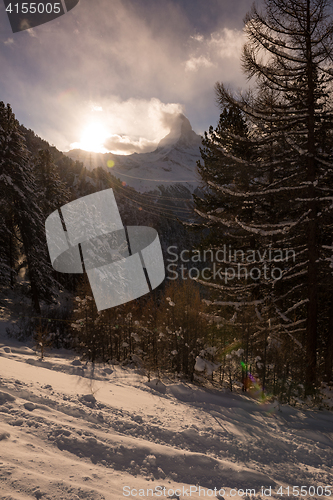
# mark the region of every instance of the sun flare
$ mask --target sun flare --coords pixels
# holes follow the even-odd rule
[[[106,152],[104,145],[105,141],[109,135],[107,129],[100,123],[95,122],[86,126],[82,133],[80,140],[80,149],[93,152],[102,153]]]

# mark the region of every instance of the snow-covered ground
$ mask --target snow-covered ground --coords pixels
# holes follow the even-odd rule
[[[4,310],[0,329],[0,498],[20,500],[32,499],[55,500],[146,498],[213,498],[236,498],[248,489],[248,496],[266,497],[281,498],[293,495],[293,485],[314,498],[333,497],[332,476],[333,454],[333,413],[326,411],[301,410],[273,403],[265,406],[245,395],[205,389],[177,380],[166,379],[161,382],[147,382],[147,377],[137,369],[119,366],[85,364],[74,353],[50,351],[42,362],[31,344],[23,344],[6,337],[5,328],[11,323]]]

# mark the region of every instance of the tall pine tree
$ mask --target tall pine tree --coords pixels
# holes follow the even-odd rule
[[[244,72],[255,81],[251,91],[235,96],[219,82],[216,86],[217,97],[222,109],[236,108],[245,118],[252,147],[252,157],[235,154],[233,160],[236,165],[243,165],[249,177],[248,185],[230,184],[228,176],[230,155],[211,132],[208,147],[210,151],[203,154],[204,166],[212,173],[212,158],[207,162],[207,154],[220,159],[221,173],[210,180],[210,188],[221,195],[221,205],[229,207],[229,213],[214,213],[215,225],[232,228],[235,234],[241,230],[254,237],[256,248],[261,248],[261,255],[268,250],[289,250],[295,258],[283,260],[281,279],[268,279],[269,287],[265,298],[260,287],[259,298],[262,302],[261,310],[256,311],[264,333],[263,349],[266,353],[267,340],[274,337],[283,345],[282,341],[289,338],[294,348],[294,361],[301,365],[298,369],[309,391],[317,381],[319,367],[322,373],[326,348],[326,376],[332,377],[332,344],[328,318],[332,313],[332,271],[330,267],[332,250],[332,205],[333,187],[332,134],[333,24],[328,12],[329,0],[265,0],[265,11],[261,12],[254,6],[245,19],[245,31],[248,41],[244,46],[242,60]],[[209,196],[198,204],[201,215],[212,221]],[[239,144],[240,136],[234,133],[232,139],[235,145]],[[317,329],[321,321],[324,334]],[[240,209],[240,199],[245,203]],[[224,134],[216,134],[223,140]]]
[[[40,313],[40,299],[51,300],[55,284],[51,263],[48,259],[43,214],[38,204],[38,188],[35,182],[28,151],[23,137],[19,131],[19,125],[9,104],[6,106],[0,101],[0,196],[1,232],[6,235],[5,246],[2,253],[7,256],[5,266],[11,272],[15,271],[15,254],[13,249],[21,246],[28,271],[31,289],[32,302],[36,312]]]
[[[35,181],[38,186],[38,192],[39,206],[41,209],[45,218],[46,218],[54,211],[69,201],[70,197],[70,193],[68,188],[64,182],[60,178],[57,165],[54,163],[51,152],[47,149],[43,150],[39,150],[33,161],[33,170]]]

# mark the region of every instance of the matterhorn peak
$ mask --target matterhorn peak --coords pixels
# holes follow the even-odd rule
[[[168,120],[168,126],[170,127],[170,131],[168,135],[163,138],[158,144],[158,148],[163,148],[171,146],[178,147],[188,148],[197,147],[201,145],[201,137],[194,132],[190,123],[188,119],[181,113]]]
[[[92,154],[95,167],[101,165],[124,183],[142,193],[159,190],[164,192],[168,188],[182,191],[182,197],[186,196],[184,192],[188,191],[189,196],[198,187],[200,180],[197,173],[197,162],[201,160],[200,147],[202,143],[202,138],[194,132],[188,119],[182,114],[164,114],[164,127],[170,131],[160,142],[158,146],[154,151],[124,155],[118,155],[110,153],[102,154],[85,152],[85,166],[91,166]],[[72,151],[67,155],[82,162],[82,157],[77,157],[77,151]],[[109,167],[110,158],[114,167]]]

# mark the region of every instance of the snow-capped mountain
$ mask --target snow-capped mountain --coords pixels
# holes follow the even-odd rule
[[[197,172],[196,162],[201,158],[199,148],[201,144],[201,137],[193,131],[190,122],[184,115],[180,114],[174,123],[168,135],[161,140],[156,150],[148,153],[136,153],[129,155],[123,155],[92,153],[80,150],[72,150],[66,153],[70,158],[83,162],[86,167],[92,169],[100,166],[109,170],[115,176],[139,192],[160,191],[168,187],[181,187],[192,192],[199,186],[200,179]],[[110,160],[115,164],[109,169]]]

